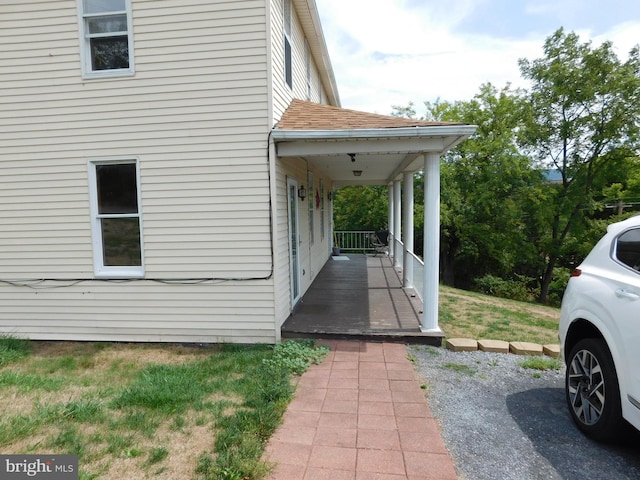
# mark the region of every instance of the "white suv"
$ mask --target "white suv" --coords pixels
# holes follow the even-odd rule
[[[599,241],[580,266],[572,273],[562,302],[559,335],[567,370],[565,382],[566,397],[571,415],[579,428],[586,434],[596,440],[609,441],[616,439],[630,424],[640,431],[640,216],[635,216],[624,221],[609,225],[606,235]]]

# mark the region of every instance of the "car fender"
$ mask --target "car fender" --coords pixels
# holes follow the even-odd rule
[[[626,400],[627,396],[627,379],[625,373],[627,371],[625,347],[621,337],[621,333],[616,322],[614,320],[606,307],[599,301],[594,299],[594,296],[582,295],[578,296],[573,296],[574,300],[567,311],[572,321],[567,322],[568,327],[562,339],[563,345],[566,338],[567,332],[572,329],[579,320],[587,321],[600,332],[612,357],[616,371],[622,400]],[[612,348],[615,344],[616,348]]]

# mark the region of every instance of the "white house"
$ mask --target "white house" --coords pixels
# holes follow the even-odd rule
[[[0,10],[0,332],[36,339],[183,342],[278,342],[281,326],[329,257],[331,245],[331,190],[344,184],[391,184],[399,193],[399,181],[418,170],[427,167],[429,206],[424,228],[438,232],[439,155],[472,133],[473,126],[412,121],[342,110],[314,0],[2,0]],[[425,310],[424,329],[437,328],[437,267],[425,275],[425,294],[436,295],[435,312]],[[428,238],[425,260],[437,261],[437,235]],[[363,175],[355,179],[350,154],[354,154]],[[307,191],[307,201],[298,198],[301,190]]]

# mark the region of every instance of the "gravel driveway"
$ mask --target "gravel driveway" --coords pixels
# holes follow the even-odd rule
[[[441,425],[442,435],[456,466],[460,479],[469,480],[495,479],[582,479],[640,479],[640,440],[636,438],[619,446],[606,446],[587,439],[575,427],[567,410],[563,392],[564,368],[540,372],[518,366],[526,357],[507,354],[480,352],[453,352],[441,348],[410,346],[407,350],[416,357],[416,365],[425,380],[428,401],[433,414]]]

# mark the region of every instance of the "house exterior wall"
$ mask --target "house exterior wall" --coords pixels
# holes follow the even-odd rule
[[[271,78],[273,94],[272,126],[279,120],[293,98],[302,99],[318,103],[325,103],[327,95],[322,85],[317,65],[313,58],[310,59],[310,71],[311,95],[308,97],[307,78],[307,51],[305,47],[305,35],[297,13],[294,1],[292,11],[291,32],[293,67],[293,88],[286,84],[284,75],[285,67],[283,14],[283,0],[269,0],[271,12],[271,37],[272,65]]]
[[[272,104],[271,117],[273,124],[277,123],[293,98],[306,99],[319,103],[326,102],[327,97],[316,62],[312,57],[309,61],[311,90],[307,86],[307,55],[312,55],[305,45],[305,35],[297,11],[297,1],[292,0],[293,10],[291,26],[293,77],[293,89],[285,83],[283,4],[283,0],[270,0],[270,10],[271,36],[270,49]],[[332,186],[330,179],[322,178],[319,172],[314,172],[303,159],[277,159],[274,152],[271,159],[273,163],[274,241],[277,260],[274,273],[276,306],[275,310],[276,326],[278,330],[290,314],[293,307],[291,303],[290,252],[289,222],[287,204],[287,177],[295,178],[299,186],[303,185],[308,189],[308,170],[314,174],[314,182],[318,187],[321,177],[325,187],[325,199]],[[313,246],[310,241],[308,201],[314,201],[309,198],[299,204],[299,218],[301,241],[300,249],[301,275],[301,291],[304,293],[327,260],[331,244],[330,232],[331,218],[330,204],[325,202],[325,237],[320,239],[320,209],[313,209],[315,232]]]
[[[322,176],[320,172],[311,165],[302,160],[294,158],[284,158],[278,160],[277,190],[278,194],[276,204],[277,216],[280,220],[277,226],[278,236],[277,243],[282,252],[288,252],[290,247],[290,240],[288,226],[287,204],[288,200],[286,186],[287,178],[294,178],[300,186],[304,185],[309,193],[308,172],[313,174],[315,188],[318,189],[321,181],[325,185],[325,210],[316,207],[315,193],[309,194],[305,200],[298,199],[299,213],[299,224],[301,243],[299,251],[301,268],[301,291],[305,292],[309,287],[328,259],[331,246],[330,224],[328,222],[331,216],[331,206],[326,198],[328,192],[327,185],[330,185],[330,179]],[[287,283],[279,289],[281,293],[277,303],[283,306],[279,326],[286,320],[292,307],[291,302],[291,292],[289,286],[289,258],[287,253],[286,260],[279,265],[278,277]],[[313,215],[314,230],[313,243],[311,243],[309,215]],[[321,234],[321,215],[325,215],[325,234]],[[313,209],[309,209],[309,201],[313,205]]]
[[[268,26],[266,0],[225,1],[221,0],[132,0],[135,76],[87,80],[82,78],[76,0],[18,0],[0,3],[0,286],[0,331],[38,339],[217,342],[273,342],[276,337],[274,318],[276,310],[272,272],[269,167],[267,159],[267,135],[273,121],[269,108]],[[89,203],[88,163],[94,159],[137,159],[139,166],[145,278],[128,281],[104,281],[94,279]]]

